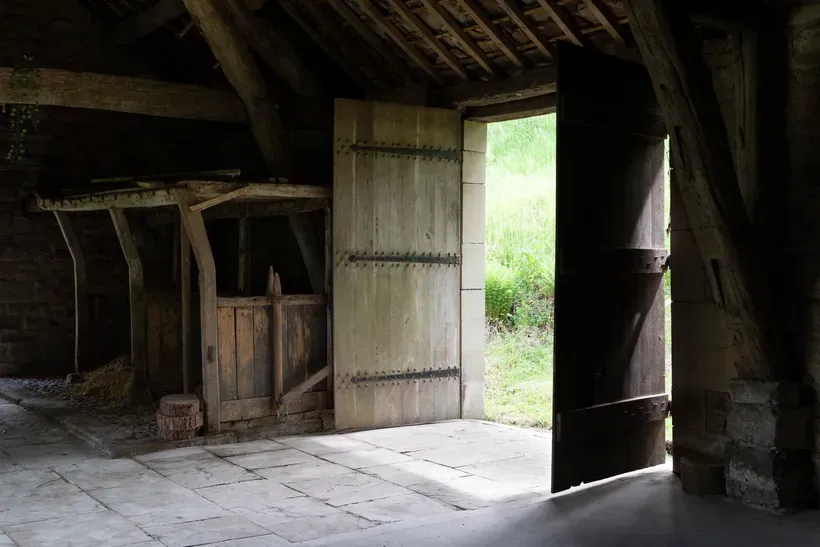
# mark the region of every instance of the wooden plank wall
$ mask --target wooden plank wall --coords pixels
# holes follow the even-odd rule
[[[272,396],[273,361],[271,354],[271,330],[272,310],[271,306],[219,306],[218,311],[218,333],[219,337],[218,352],[220,401],[227,401]]]
[[[147,356],[149,387],[165,392],[182,392],[181,296],[176,293],[166,293],[154,292],[146,294],[146,308]],[[193,294],[192,321],[192,346],[197,346],[199,339],[199,316],[198,295]],[[201,372],[192,371],[192,378],[201,378]],[[193,351],[194,357],[192,362],[197,363],[198,351]]]
[[[327,365],[327,311],[324,303],[308,304],[284,305],[284,320],[282,325],[284,389],[285,393]],[[326,382],[319,382],[312,390],[326,390]]]

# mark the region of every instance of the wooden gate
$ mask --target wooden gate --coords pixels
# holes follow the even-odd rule
[[[456,111],[340,99],[336,102],[333,235],[334,247],[333,317],[335,412],[337,429],[397,425],[459,418],[460,412],[459,312],[461,121]]]
[[[324,295],[282,295],[277,275],[272,279],[268,296],[256,297],[222,297],[217,299],[217,309],[220,415],[221,422],[229,422],[274,416],[281,411],[292,414],[329,408],[327,390],[307,392],[326,378],[329,371],[326,348],[326,299]]]
[[[558,492],[579,484],[662,463],[665,457],[664,422],[667,412],[667,396],[664,392],[664,309],[662,280],[668,254],[664,248],[664,126],[648,74],[642,66],[561,43],[558,64],[557,207],[557,248],[554,363],[554,438],[552,492]]]

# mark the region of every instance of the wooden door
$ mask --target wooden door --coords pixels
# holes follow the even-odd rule
[[[667,258],[664,246],[664,127],[649,76],[641,65],[629,63],[592,51],[562,44],[559,50],[558,72],[556,278],[554,370],[553,492],[660,463],[665,459],[664,422],[667,412],[664,378],[664,308],[662,280]]]
[[[333,315],[335,415],[337,429],[359,428],[429,422],[460,417],[460,372],[459,345],[461,117],[456,111],[340,99],[336,102],[333,213]]]

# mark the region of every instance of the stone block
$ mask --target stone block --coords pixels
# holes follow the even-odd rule
[[[484,184],[486,176],[485,154],[476,152],[465,151],[463,152],[462,175],[462,182],[467,183]]]
[[[810,407],[797,407],[775,408],[765,404],[742,404],[738,403],[729,415],[726,430],[727,436],[736,441],[764,448],[791,449],[808,449],[811,445],[811,421],[812,413]]]
[[[722,495],[726,492],[725,476],[725,464],[717,458],[711,458],[704,456],[685,455],[680,457],[678,467],[683,490],[687,493],[698,496],[715,495]]]
[[[479,184],[466,183],[462,185],[462,221],[463,225],[462,236],[464,243],[485,243],[485,185]]]
[[[461,317],[462,321],[485,321],[485,290],[463,290],[461,293]]]
[[[729,383],[732,400],[736,403],[747,404],[792,405],[798,405],[801,401],[801,386],[794,382],[772,382],[732,379]]]
[[[461,267],[462,289],[484,289],[485,277],[485,248],[484,244],[462,244],[462,263]]]
[[[813,469],[810,450],[778,450],[755,447],[736,442],[727,443],[726,492],[728,497],[753,505],[772,510],[809,508],[814,506],[816,498],[813,481]]]
[[[464,150],[483,153],[486,153],[487,147],[487,124],[482,122],[477,122],[468,120],[464,122],[463,145]]]

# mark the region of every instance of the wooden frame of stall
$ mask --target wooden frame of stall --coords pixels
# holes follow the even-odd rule
[[[135,376],[135,396],[140,396],[148,382],[146,293],[142,260],[125,209],[173,206],[178,210],[180,225],[179,253],[182,319],[181,331],[183,392],[191,390],[189,375],[192,358],[190,251],[194,254],[199,271],[199,288],[202,382],[207,434],[218,433],[231,422],[243,422],[291,414],[330,409],[332,388],[327,297],[330,257],[329,224],[331,188],[327,187],[268,183],[246,183],[207,181],[184,181],[171,183],[138,182],[123,189],[93,191],[56,199],[37,197],[37,209],[54,213],[74,262],[75,284],[75,367],[79,373],[88,345],[87,277],[85,259],[69,213],[108,210],[128,265],[130,306],[131,360]],[[261,213],[287,214],[306,264],[315,294],[309,295],[283,295],[278,275],[269,268],[266,296],[221,297],[217,295],[216,267],[203,212],[226,202],[244,202],[248,208],[264,204]],[[302,212],[325,210],[325,246],[319,250],[316,235],[311,233]],[[245,224],[240,222],[240,286],[243,278]],[[328,385],[327,392],[309,391],[325,379]]]

